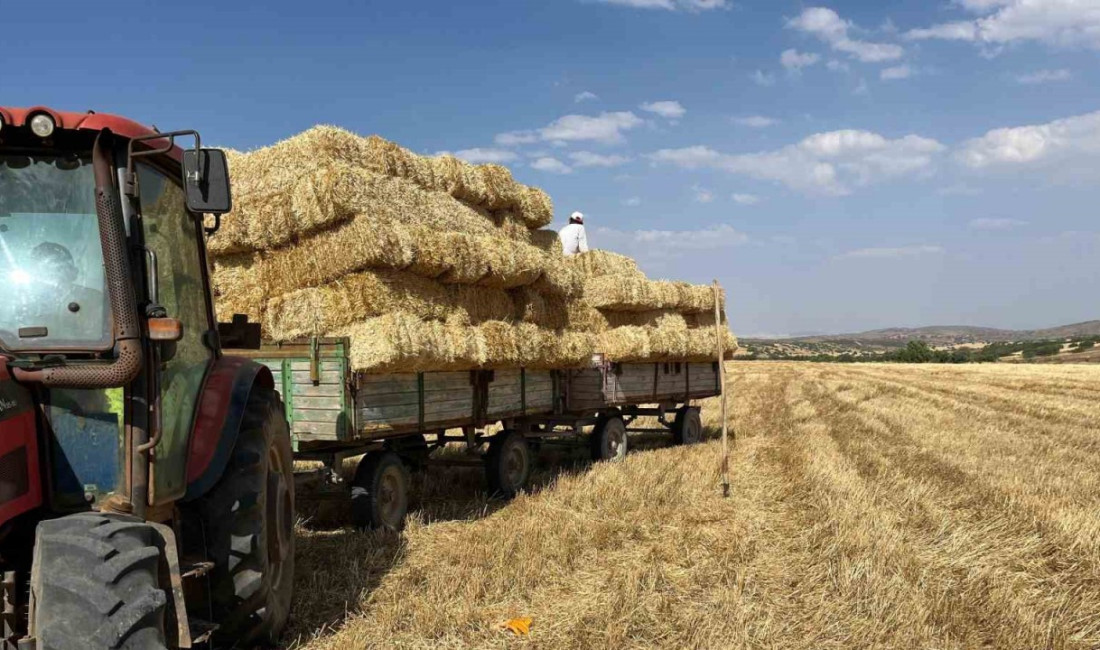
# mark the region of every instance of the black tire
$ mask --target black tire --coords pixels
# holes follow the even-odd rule
[[[217,643],[245,645],[274,644],[288,619],[293,590],[295,505],[291,441],[282,401],[274,390],[256,385],[249,398],[237,441],[223,476],[215,486],[195,504],[206,544],[206,557],[215,564],[210,573],[210,597],[218,629],[214,636]]]
[[[410,487],[408,469],[397,454],[391,451],[368,453],[358,464],[351,491],[351,502],[353,523],[359,530],[382,529],[397,531],[403,529],[408,508]]]
[[[484,460],[489,495],[504,498],[512,498],[524,489],[530,477],[532,466],[532,452],[524,436],[514,431],[504,431],[490,438],[489,448]]]
[[[414,435],[395,439],[387,445],[387,449],[396,453],[406,465],[411,472],[419,472],[425,469],[431,451],[424,435]]]
[[[673,435],[676,443],[682,445],[689,445],[696,444],[702,441],[703,435],[699,408],[693,407],[685,406],[678,410],[676,416],[673,427]]]
[[[592,459],[596,461],[620,461],[626,456],[628,449],[628,437],[624,420],[619,416],[601,416],[590,437]]]
[[[131,517],[93,513],[83,513],[39,523],[36,536],[34,577],[35,625],[40,650],[122,649],[140,650],[165,648],[165,612],[169,597],[159,583],[160,537],[151,526]]]

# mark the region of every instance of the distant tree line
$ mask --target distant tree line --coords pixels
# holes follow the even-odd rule
[[[997,342],[976,348],[934,349],[923,341],[911,339],[905,346],[897,350],[876,353],[854,354],[847,352],[838,354],[820,353],[812,355],[799,355],[778,351],[761,352],[750,348],[749,354],[744,359],[792,360],[827,363],[928,363],[951,364],[995,362],[1002,358],[1018,354],[1027,359],[1058,355],[1066,343],[1062,340],[1047,340],[1012,342]],[[1094,348],[1099,341],[1100,337],[1087,337],[1069,342],[1069,352],[1077,353]]]

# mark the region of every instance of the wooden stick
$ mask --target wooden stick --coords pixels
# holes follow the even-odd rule
[[[716,320],[716,342],[721,406],[722,444],[721,481],[723,496],[728,498],[730,490],[729,473],[729,457],[727,411],[724,350],[723,311],[720,307],[721,299],[721,290],[716,278],[713,283],[715,320]]]

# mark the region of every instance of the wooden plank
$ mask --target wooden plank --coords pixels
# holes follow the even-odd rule
[[[295,424],[302,422],[329,422],[334,423],[339,421],[344,415],[342,409],[338,410],[326,409],[307,409],[297,408],[297,404],[293,411],[293,420]]]
[[[467,372],[442,372],[440,373],[424,373],[424,387],[426,391],[431,390],[461,389],[468,388],[472,388],[470,381],[470,374]]]
[[[325,370],[319,373],[319,383],[326,384],[334,383],[337,384],[344,384],[345,380],[344,374],[338,370]],[[291,381],[296,384],[308,384],[312,383],[309,371],[295,371],[291,373]]]
[[[356,410],[360,415],[361,421],[373,419],[380,417],[402,417],[411,416],[415,417],[419,415],[419,404],[414,404],[377,407],[364,406]],[[451,400],[424,404],[425,422],[437,417],[441,414],[460,413],[472,414],[473,405],[472,400]]]
[[[295,422],[292,430],[294,434],[312,434],[312,439],[338,440],[339,424],[334,422]]]
[[[322,372],[327,371],[340,371],[344,368],[342,361],[332,360],[325,360],[323,359],[319,361],[319,368]],[[294,359],[288,363],[291,371],[304,371],[308,373],[310,369],[310,362],[308,359],[304,360]],[[308,353],[304,356],[308,357]]]
[[[293,384],[291,390],[292,394],[295,398],[298,396],[317,397],[334,396],[344,396],[344,385],[324,384],[317,386],[309,384]]]
[[[331,409],[342,410],[344,407],[343,396],[321,396],[317,397],[301,396],[295,396],[293,404],[294,408],[313,409]]]
[[[413,392],[397,393],[382,395],[363,396],[357,395],[355,401],[356,408],[365,408],[380,407],[400,405],[415,405],[419,403],[419,396],[414,390]]]

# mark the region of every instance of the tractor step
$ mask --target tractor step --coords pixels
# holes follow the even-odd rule
[[[199,644],[208,642],[219,626],[211,622],[191,617],[189,620],[189,627],[193,644]]]
[[[189,561],[184,557],[181,562],[181,574],[184,579],[202,577],[209,573],[215,566],[214,562],[202,560]]]

